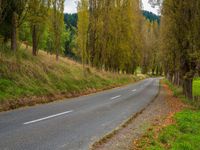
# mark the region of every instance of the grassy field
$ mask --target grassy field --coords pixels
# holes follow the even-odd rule
[[[68,97],[75,95],[91,93],[97,90],[105,89],[121,85],[130,83],[143,78],[145,77],[141,75],[137,76],[131,75],[123,75],[95,70],[94,68],[88,68],[87,71],[86,76],[83,75],[82,65],[66,58],[60,57],[59,61],[57,62],[54,55],[48,55],[44,52],[40,51],[37,57],[32,56],[31,51],[24,48],[22,48],[18,51],[17,56],[15,56],[9,53],[1,52],[0,55],[0,102],[2,103],[7,101],[11,102],[25,97],[38,97],[46,95],[56,95],[63,94],[68,95]]]
[[[193,82],[193,92],[194,96],[200,96],[200,78],[195,78],[195,80]]]
[[[141,149],[148,150],[200,150],[200,144],[199,146],[200,140],[200,112],[199,107],[197,108],[196,106],[199,106],[199,102],[189,102],[189,104],[193,105],[196,107],[189,109],[189,108],[180,112],[176,114],[175,115],[173,119],[174,119],[175,123],[164,128],[158,133],[155,128],[151,131],[147,132],[146,138],[141,139],[139,142],[139,146]],[[186,101],[181,93],[181,89],[173,86],[173,85],[166,81],[169,86],[173,92],[175,96],[180,98],[184,101]],[[195,96],[199,96],[200,94],[200,79],[196,78],[193,83],[193,91]],[[157,135],[154,134],[156,133]]]

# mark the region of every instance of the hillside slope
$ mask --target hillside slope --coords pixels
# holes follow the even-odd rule
[[[30,50],[26,50],[25,48],[21,48],[17,54],[17,57],[10,54],[1,53],[0,58],[0,110],[6,110],[28,105],[33,105],[37,103],[44,103],[58,99],[69,97],[73,97],[91,93],[97,91],[114,87],[129,83],[144,78],[144,76],[140,75],[136,77],[132,75],[122,75],[106,72],[98,71],[92,68],[88,68],[86,77],[83,74],[82,65],[66,58],[61,58],[57,63],[54,55],[49,55],[42,51],[40,51],[37,57],[32,56]]]

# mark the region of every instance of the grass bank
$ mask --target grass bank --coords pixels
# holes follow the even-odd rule
[[[17,53],[16,56],[8,52],[0,52],[0,110],[5,110],[17,108],[23,106],[29,105],[33,105],[39,103],[44,103],[58,99],[69,97],[73,97],[91,93],[101,90],[107,89],[118,86],[126,84],[145,78],[145,76],[141,75],[136,76],[132,75],[124,75],[101,71],[99,71],[93,68],[87,68],[86,76],[83,75],[82,65],[66,58],[60,57],[59,61],[57,62],[54,55],[48,55],[44,52],[40,51],[37,57],[32,56],[31,51],[26,49],[22,47]]]
[[[195,78],[193,82],[193,95],[196,96],[200,96],[200,78]]]
[[[160,131],[159,131],[158,135],[155,134],[155,130],[150,131],[146,134],[146,138],[144,138],[140,141],[139,145],[140,149],[145,150],[199,150],[200,148],[199,144],[200,142],[200,111],[194,110],[188,110],[190,109],[179,112],[173,118],[175,122],[175,123],[164,128]]]
[[[175,114],[172,119],[173,119],[173,122],[169,125],[165,127],[158,130],[156,126],[153,130],[147,132],[145,136],[144,135],[145,138],[140,139],[138,145],[138,149],[151,150],[200,150],[200,145],[199,147],[200,139],[200,111],[198,102],[192,102],[187,101],[181,93],[181,89],[173,86],[172,84],[167,81],[166,82],[170,88],[173,92],[175,96],[181,99],[186,103],[188,103],[193,106]],[[200,92],[200,82],[199,78],[196,78],[193,83],[193,91],[195,95],[195,96],[199,96]]]

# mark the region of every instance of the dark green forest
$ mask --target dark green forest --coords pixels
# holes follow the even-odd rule
[[[147,11],[142,11],[144,16],[145,16],[145,18],[149,20],[151,22],[152,22],[156,21],[160,23],[160,16],[158,16],[151,12]]]
[[[64,14],[64,20],[66,27],[66,29],[68,32],[69,37],[68,38],[66,41],[65,45],[65,49],[64,54],[68,57],[75,60],[80,61],[80,58],[74,50],[76,47],[76,42],[77,28],[77,24],[78,18],[77,13],[73,14],[66,14],[68,13]]]
[[[77,29],[77,24],[78,18],[77,13],[71,14],[65,13],[64,16],[64,20],[67,27],[68,28],[76,27]]]
[[[64,20],[67,27],[68,28],[77,27],[77,23],[78,19],[77,13],[71,14],[65,13],[64,16]],[[143,10],[142,12],[145,18],[152,22],[155,21],[161,22],[160,21],[160,16],[158,16],[151,12],[147,11],[145,11]]]

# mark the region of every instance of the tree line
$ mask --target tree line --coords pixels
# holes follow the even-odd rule
[[[78,17],[77,13],[72,14],[66,13],[64,15],[64,19],[66,26],[69,37],[66,41],[65,47],[65,51],[64,52],[66,56],[77,61],[80,61],[81,58],[80,55],[77,50],[77,39],[76,41],[77,33],[77,25]],[[155,23],[160,23],[160,16],[158,16],[150,12],[142,10],[142,17],[144,16],[144,18],[140,18],[140,19],[144,19],[147,20],[142,22],[146,22],[146,25],[148,22]]]
[[[140,5],[141,5],[139,0],[134,1],[128,0],[81,0],[78,9],[78,47],[81,51],[83,64],[87,64],[100,69],[121,73],[134,73],[139,65],[143,73],[150,73],[153,75],[165,75],[170,81],[179,86],[182,86],[183,92],[187,98],[192,99],[192,83],[195,76],[199,74],[200,70],[200,22],[200,2],[194,0],[190,1],[184,0],[166,0],[163,2],[161,19],[152,21],[153,20],[144,19],[141,14]]]
[[[89,64],[97,68],[115,72],[119,72],[134,73],[138,65],[140,57],[140,46],[141,38],[140,27],[141,13],[139,5],[139,0],[131,1],[133,0],[81,0],[78,7],[78,45],[82,52],[83,64]]]
[[[163,3],[162,16],[157,19],[154,15],[152,20],[147,17],[152,14],[141,12],[141,0],[80,0],[78,4],[78,14],[64,16],[64,0],[0,0],[0,38],[3,44],[11,43],[10,46],[13,53],[17,53],[18,45],[21,41],[32,45],[32,54],[36,56],[40,47],[50,53],[55,53],[57,61],[60,52],[65,50],[65,54],[74,58],[82,61],[84,71],[87,65],[103,70],[119,73],[134,74],[139,66],[144,74],[161,75],[165,74],[168,79],[175,84],[183,87],[183,91],[186,97],[192,99],[192,83],[194,76],[200,73],[200,14],[200,2],[194,0],[190,1],[184,0],[165,0]],[[68,23],[64,24],[64,19]]]
[[[195,76],[199,74],[200,70],[200,11],[200,0],[165,0],[163,4],[162,16],[161,18],[160,49],[162,53],[162,57],[165,74],[168,79],[173,83],[178,86],[182,86],[183,92],[187,98],[191,99],[193,98],[192,91],[192,83]]]
[[[144,40],[149,39],[141,32],[146,31],[148,35],[153,34],[151,26],[153,26],[154,22],[144,18],[141,10],[140,9],[140,0],[133,1],[131,0],[114,0],[110,1],[100,0],[84,0],[79,2],[78,7],[78,14],[65,15],[63,14],[64,6],[64,0],[0,0],[0,38],[6,46],[9,42],[12,51],[16,53],[20,43],[22,42],[27,45],[31,45],[33,55],[36,56],[40,48],[50,53],[55,53],[58,60],[58,54],[64,51],[64,54],[78,61],[82,60],[83,64],[90,65],[99,69],[103,69],[109,71],[125,73],[134,73],[138,67],[143,63],[143,58],[147,56],[142,49],[146,48],[152,44],[150,42],[144,46]],[[148,59],[150,62],[150,58],[154,58],[149,56]],[[144,73],[148,72],[147,69]]]
[[[83,64],[87,64],[96,67],[96,68],[114,72],[132,74],[136,72],[138,66],[141,66],[143,73],[147,73],[153,70],[153,74],[162,74],[162,69],[161,64],[157,65],[159,61],[157,53],[158,49],[156,41],[158,37],[159,27],[159,17],[156,19],[152,19],[148,16],[155,17],[150,14],[146,13],[146,17],[143,16],[143,11],[141,11],[141,1],[137,0],[81,0],[78,5],[78,47],[81,51]]]

